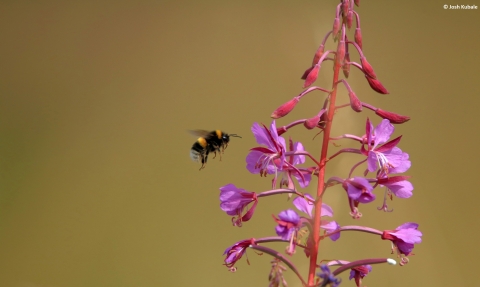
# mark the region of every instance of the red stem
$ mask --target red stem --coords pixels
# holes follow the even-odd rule
[[[330,95],[330,101],[326,120],[326,124],[323,135],[322,148],[319,162],[320,162],[318,175],[317,192],[317,196],[315,205],[315,209],[313,229],[313,247],[311,251],[308,279],[308,286],[315,286],[315,277],[317,266],[317,260],[320,241],[320,232],[322,199],[324,191],[325,170],[327,159],[328,147],[330,138],[332,123],[334,115],[337,89],[336,84],[338,81],[341,65],[335,63],[332,87],[332,91]]]

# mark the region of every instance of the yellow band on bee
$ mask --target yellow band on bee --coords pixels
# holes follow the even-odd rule
[[[200,145],[205,148],[207,145],[207,140],[206,142],[205,138],[199,137],[201,138],[197,138],[199,139],[197,140]]]
[[[214,131],[216,132],[218,139],[221,139],[222,137],[222,132],[223,131],[219,130]]]

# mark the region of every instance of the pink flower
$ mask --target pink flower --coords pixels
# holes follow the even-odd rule
[[[255,174],[259,173],[260,175],[273,174],[282,169],[285,158],[286,145],[283,137],[278,136],[277,129],[274,121],[273,120],[269,130],[265,125],[261,126],[257,123],[254,123],[251,129],[258,143],[266,147],[258,147],[252,148],[246,158],[247,168],[251,173]]]
[[[296,166],[297,165],[305,163],[305,155],[288,155],[286,159],[280,173],[280,186],[285,186],[289,188],[294,189],[292,177],[296,178],[300,186],[300,187],[304,188],[308,186],[310,182],[311,178],[311,172],[300,171]],[[302,143],[298,142],[293,143],[290,139],[289,144],[289,148],[288,152],[301,152],[305,151]],[[274,178],[272,189],[276,185],[276,181]]]
[[[284,240],[290,241],[286,251],[287,254],[292,255],[295,253],[296,242],[295,242],[297,235],[298,230],[301,228],[301,223],[300,216],[292,209],[282,211],[279,214],[277,219],[274,215],[273,217],[277,224],[275,230],[278,236],[280,236]]]
[[[367,179],[360,177],[356,177],[349,179],[345,180],[342,184],[343,188],[347,191],[348,196],[353,200],[362,203],[368,203],[374,201],[376,197],[372,192],[373,188],[369,183]]]
[[[364,155],[367,155],[367,160],[368,170],[371,172],[375,172],[379,168],[383,175],[387,175],[391,173],[401,173],[407,171],[411,165],[408,154],[403,152],[400,148],[396,147],[402,137],[398,137],[388,142],[387,142],[394,131],[394,127],[386,118],[374,129],[369,119],[367,119],[366,128],[366,134],[365,138],[367,145],[367,149],[363,145],[361,150]]]
[[[407,256],[411,254],[415,244],[421,243],[421,239],[422,233],[418,230],[418,223],[409,222],[401,225],[394,230],[385,230],[382,235],[382,239],[387,240],[391,240],[394,245],[396,246],[400,254],[403,254]]]
[[[241,226],[243,222],[250,220],[255,210],[258,201],[256,192],[250,192],[236,187],[232,184],[228,184],[220,188],[220,202],[221,200],[220,208],[229,215],[232,216],[232,223],[236,226]],[[243,215],[242,214],[248,205],[253,202],[253,204],[249,210]]]
[[[306,199],[302,197],[298,197],[293,200],[294,206],[299,210],[307,214],[308,214],[308,221],[313,225],[313,211],[314,207],[313,198],[309,194],[305,194]],[[340,225],[335,221],[321,220],[321,228],[325,230],[327,234],[331,233],[339,229]],[[326,216],[333,217],[333,209],[328,205],[322,202],[321,215],[322,217]],[[340,236],[340,232],[332,235],[331,234],[330,239],[334,241],[338,240]]]
[[[354,278],[357,286],[360,287],[361,283],[361,279],[363,279],[366,275],[372,271],[372,269],[371,265],[359,265],[361,266],[357,266],[351,269],[349,279],[350,280]]]
[[[292,237],[300,227],[300,218],[298,214],[292,209],[288,209],[283,211],[279,213],[278,218],[274,217],[275,220],[278,224],[275,229],[278,236],[282,237],[282,239],[287,240],[291,240]]]
[[[408,198],[412,196],[413,185],[407,180],[410,177],[406,176],[394,176],[386,178],[381,178],[377,179],[377,183],[386,187],[396,196],[400,198]]]
[[[232,270],[234,270],[234,265],[243,255],[246,251],[246,247],[247,248],[251,245],[255,245],[255,239],[252,238],[248,240],[244,240],[240,241],[229,247],[224,251],[223,255],[227,255],[224,261],[224,265],[225,265]]]

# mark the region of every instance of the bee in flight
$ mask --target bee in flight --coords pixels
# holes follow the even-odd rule
[[[221,155],[227,147],[230,139],[230,137],[242,137],[235,134],[228,134],[220,130],[209,131],[203,130],[194,130],[190,132],[192,135],[199,137],[192,147],[190,151],[190,156],[194,161],[198,161],[202,163],[200,170],[204,168],[207,162],[208,154],[212,152],[214,153],[214,158],[216,157],[216,153],[219,152],[221,161]]]

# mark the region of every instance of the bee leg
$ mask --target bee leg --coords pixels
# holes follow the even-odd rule
[[[207,164],[208,154],[208,150],[205,155],[202,155],[201,159],[202,165],[199,170],[199,171],[205,168],[206,162]]]
[[[219,149],[216,145],[213,145],[213,151],[214,155],[213,159],[217,158],[216,157],[216,152],[220,150]]]

